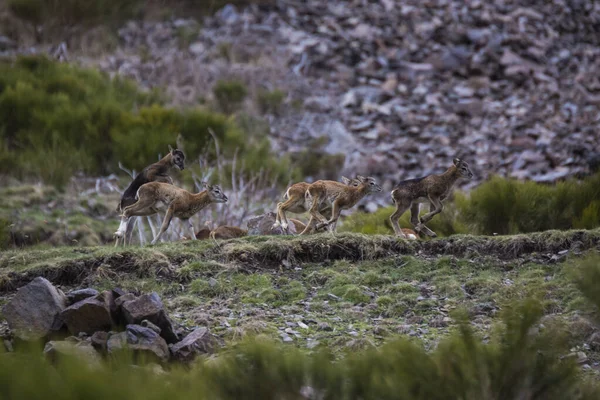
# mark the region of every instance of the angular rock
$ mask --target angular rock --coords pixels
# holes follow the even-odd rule
[[[97,331],[90,337],[91,344],[96,350],[102,353],[106,353],[107,349],[107,343],[110,336],[109,332],[101,331]]]
[[[153,293],[140,296],[137,299],[125,302],[122,306],[123,315],[127,324],[139,324],[144,320],[150,321],[161,329],[161,336],[169,343],[175,343],[179,341],[172,323],[166,314],[162,303],[157,293]]]
[[[141,326],[151,329],[157,333],[159,334],[161,333],[161,329],[157,326],[151,322],[147,320],[143,320],[141,323]]]
[[[115,305],[119,308],[121,308],[124,303],[132,300],[136,299],[136,296],[132,293],[128,293],[126,294],[121,296],[115,299]]]
[[[212,352],[214,346],[212,337],[208,329],[204,327],[196,328],[196,329],[185,337],[183,340],[171,346],[171,352],[176,360],[184,362],[190,362],[199,354],[203,354]]]
[[[69,306],[76,303],[87,298],[93,297],[98,295],[100,293],[96,290],[91,288],[84,288],[86,289],[81,289],[72,291],[66,294],[66,296],[69,302]]]
[[[324,96],[313,96],[308,98],[304,100],[304,108],[309,111],[320,112],[326,112],[330,111],[333,107],[329,98]]]
[[[249,218],[247,223],[248,229],[248,235],[282,235],[287,234],[281,227],[273,228],[272,227],[275,221],[276,216],[274,212],[267,212],[267,213]],[[288,214],[288,220],[290,224],[288,228],[291,234],[297,234],[306,228],[304,223],[294,218],[291,218]]]
[[[116,309],[113,316],[115,324],[122,325],[126,324],[125,317],[124,318],[122,307],[124,303],[136,299],[136,296],[132,293],[127,293],[115,299],[115,305]]]
[[[71,333],[76,334],[83,332],[90,335],[97,331],[109,330],[113,324],[109,308],[104,301],[96,297],[85,299],[65,309],[61,314],[62,319]]]
[[[165,362],[169,360],[170,355],[169,348],[165,340],[157,333],[151,329],[139,325],[131,324],[126,327],[127,331],[111,335],[107,343],[108,354],[116,354],[121,351],[126,350],[132,350],[135,357],[139,357],[144,358],[144,361],[151,360],[157,360],[161,362]]]
[[[58,330],[62,324],[60,318],[60,314],[65,308],[67,304],[67,298],[62,292],[58,290],[47,280],[41,277],[37,277],[31,282],[23,287],[19,288],[16,294],[2,310],[4,318],[7,320],[9,327],[14,335],[18,338],[27,341],[40,339],[47,336],[54,330]]]

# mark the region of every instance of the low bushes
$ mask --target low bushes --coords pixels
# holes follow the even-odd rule
[[[254,173],[266,168],[276,180],[287,181],[294,172],[286,158],[276,159],[271,152],[265,129],[261,131],[242,129],[237,121],[225,115],[198,108],[187,109],[182,111],[165,107],[159,92],[141,92],[132,82],[117,78],[112,79],[98,71],[79,68],[50,61],[46,57],[19,57],[14,63],[0,63],[0,162],[0,173],[20,178],[34,177],[58,186],[63,186],[76,171],[92,174],[114,172],[119,161],[129,168],[139,170],[156,159],[158,154],[166,152],[169,144],[175,146],[178,135],[182,136],[189,164],[201,154],[213,161],[216,155],[214,141],[209,131],[210,128],[219,142],[221,156],[231,158],[237,152],[244,155],[244,173]]]
[[[247,95],[247,88],[243,82],[232,80],[233,81],[220,80],[214,85],[213,92],[217,105],[222,112],[229,114],[234,112],[240,108],[243,101]]]
[[[470,192],[468,199],[458,204],[460,219],[471,228],[472,233],[493,234],[505,234],[524,233],[551,229],[594,228],[600,226],[600,174],[596,174],[581,180],[573,179],[551,185],[541,184],[530,181],[524,182],[495,176]]]

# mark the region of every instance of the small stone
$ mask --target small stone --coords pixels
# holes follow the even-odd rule
[[[324,96],[312,96],[314,97],[309,97],[304,100],[304,108],[309,111],[318,112],[326,112],[330,111],[333,107],[329,98]]]
[[[171,346],[171,351],[175,359],[185,362],[191,361],[199,354],[212,353],[214,346],[213,339],[207,328],[202,327],[196,329],[185,337],[183,340]]]
[[[96,296],[100,293],[96,290],[91,288],[84,288],[86,289],[81,289],[73,291],[70,292],[66,294],[66,296],[70,305],[74,304],[78,302],[87,298]]]
[[[189,50],[193,55],[198,56],[202,55],[206,50],[204,44],[201,42],[197,42],[193,43],[189,46]]]
[[[109,337],[110,336],[108,332],[102,331],[97,331],[90,337],[91,345],[98,351],[104,353],[107,351],[107,344]]]
[[[298,321],[297,324],[300,328],[305,329],[309,329],[308,325],[307,325],[301,321]]]
[[[333,331],[333,329],[330,324],[329,324],[326,322],[319,322],[317,326],[318,330],[325,331]]]
[[[168,345],[162,337],[151,329],[139,325],[131,324],[126,327],[127,331],[111,335],[107,343],[108,354],[115,354],[125,349],[133,350],[134,354],[162,362],[168,361],[170,354]]]

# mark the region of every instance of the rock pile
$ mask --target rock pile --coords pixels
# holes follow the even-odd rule
[[[394,181],[444,170],[456,154],[469,160],[477,172],[473,185],[492,173],[547,182],[599,168],[600,81],[596,72],[600,66],[600,6],[593,0],[480,1],[446,0],[369,1],[357,0],[277,0],[269,7],[253,5],[241,11],[230,5],[200,23],[192,19],[175,19],[168,21],[130,21],[118,31],[118,50],[90,62],[109,72],[131,77],[146,86],[166,86],[176,104],[196,104],[199,97],[210,98],[212,85],[219,79],[242,79],[252,90],[281,88],[288,94],[284,111],[269,117],[275,150],[292,152],[306,149],[311,140],[323,139],[325,152],[346,154],[345,173],[360,172],[378,177],[386,188]]]
[[[46,342],[44,352],[51,358],[66,354],[83,356],[89,363],[94,363],[107,356],[117,354],[125,350],[131,351],[136,359],[161,363],[169,361],[189,362],[199,354],[212,352],[214,344],[212,336],[206,328],[199,327],[184,337],[181,336],[168,316],[158,295],[154,293],[139,296],[116,289],[99,293],[93,289],[76,290],[66,294],[55,288],[46,278],[39,277],[20,289],[8,304],[4,306],[3,313],[15,340],[24,341],[42,340]],[[69,334],[73,335],[63,340],[58,340]]]
[[[292,97],[304,97],[304,110],[274,117],[271,122],[279,146],[287,150],[301,149],[308,139],[327,135],[331,144],[325,148],[331,152],[343,151],[349,155],[346,167],[394,180],[440,171],[457,154],[472,160],[478,171],[477,182],[492,173],[541,181],[550,181],[589,171],[600,149],[598,138],[600,94],[600,84],[595,72],[600,65],[600,9],[594,1],[565,2],[560,0],[525,2],[439,0],[395,2],[389,0],[373,1],[305,1],[281,0],[271,9],[252,7],[241,12],[230,6],[205,21],[198,35],[185,51],[189,63],[207,72],[214,71],[219,61],[213,50],[227,43],[259,58],[267,54],[273,63],[284,59],[288,66],[286,73],[271,73],[270,66],[245,68],[243,56],[224,70],[267,80],[269,86],[286,88]],[[179,20],[157,25],[132,23],[119,31],[125,48],[132,49],[142,40],[158,63],[182,56],[169,45],[171,55],[167,57],[164,43],[174,40],[175,30],[194,22]],[[135,68],[142,76],[144,68]]]

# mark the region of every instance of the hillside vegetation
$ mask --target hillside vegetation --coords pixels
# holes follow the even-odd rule
[[[111,358],[106,366],[81,365],[81,360],[60,358],[54,368],[36,355],[0,356],[0,374],[9,393],[56,393],[59,398],[77,398],[87,393],[121,398],[126,396],[160,398],[166,389],[180,397],[233,399],[248,396],[259,398],[405,399],[493,399],[501,394],[506,398],[551,399],[596,399],[599,356],[596,321],[600,260],[595,252],[600,243],[600,231],[549,232],[511,237],[463,237],[409,243],[382,236],[343,234],[335,238],[327,234],[301,238],[256,237],[219,242],[174,243],[142,248],[59,248],[4,252],[0,257],[2,303],[20,286],[37,276],[44,276],[66,291],[77,287],[93,287],[100,290],[117,287],[138,293],[158,292],[178,324],[188,327],[207,326],[222,345],[217,355],[199,360],[186,371],[174,366],[133,369],[129,358]],[[31,388],[31,379],[39,383]]]
[[[217,155],[215,149],[219,147],[221,158],[232,159],[236,153],[244,154],[243,162],[239,163],[238,169],[247,174],[268,171],[271,178],[285,182],[295,175],[287,157],[274,157],[264,131],[252,129],[263,125],[245,123],[244,130],[235,118],[203,108],[176,109],[164,106],[160,91],[143,92],[132,82],[98,72],[52,61],[42,56],[23,56],[14,61],[0,61],[0,172],[18,179],[35,178],[62,188],[76,172],[94,175],[116,172],[119,160],[127,168],[140,170],[159,155],[168,152],[168,145],[182,144],[192,165],[201,156],[206,162],[214,163]],[[209,130],[214,131],[214,140]]]

